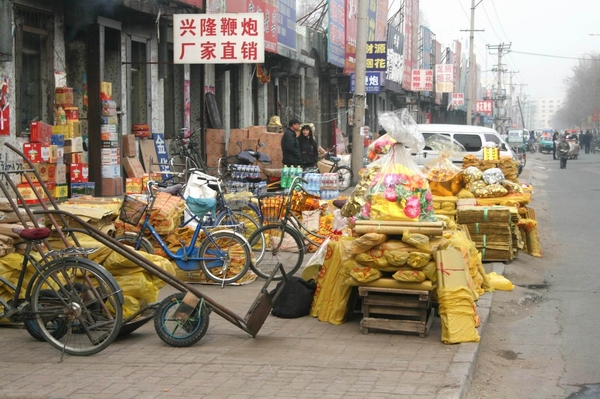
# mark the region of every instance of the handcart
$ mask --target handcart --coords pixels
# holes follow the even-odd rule
[[[207,330],[209,313],[214,312],[250,335],[256,337],[288,279],[281,264],[274,268],[271,276],[265,282],[252,305],[243,318],[202,293],[198,289],[159,267],[130,247],[124,245],[94,226],[75,215],[60,209],[32,163],[21,151],[10,144],[4,144],[27,162],[23,170],[16,172],[23,176],[37,198],[41,209],[33,210],[29,207],[8,172],[1,172],[6,184],[0,184],[0,187],[22,224],[40,227],[35,215],[43,215],[51,221],[55,231],[66,246],[80,246],[75,233],[87,235],[124,257],[132,261],[149,273],[159,278],[180,292],[169,296],[159,303],[150,305],[127,319],[121,328],[123,334],[130,333],[152,319],[157,333],[162,340],[170,345],[182,347],[189,346],[200,340]],[[279,269],[284,281],[273,294],[269,294],[268,288]],[[19,213],[19,203],[23,207],[30,221]],[[13,201],[11,193],[7,186],[11,188],[18,201]],[[69,219],[77,223],[76,227],[69,226]],[[35,182],[29,174],[33,174],[39,183]],[[46,246],[50,249],[50,243],[45,241]],[[72,239],[72,244],[68,241],[67,236]],[[61,221],[62,226],[57,222],[57,218]]]

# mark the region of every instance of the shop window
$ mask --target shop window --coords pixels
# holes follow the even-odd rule
[[[29,133],[29,122],[39,120],[53,124],[54,116],[52,112],[53,89],[52,44],[52,31],[53,27],[52,16],[48,14],[15,9],[15,16],[16,30],[15,35],[16,71],[16,128],[17,134]]]

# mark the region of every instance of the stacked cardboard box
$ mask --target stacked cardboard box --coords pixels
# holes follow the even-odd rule
[[[121,174],[121,151],[119,139],[119,129],[116,102],[112,100],[112,84],[109,82],[101,82],[101,101],[102,99],[101,130],[101,194],[105,196],[113,196],[122,195],[123,191],[123,184]]]
[[[272,162],[270,165],[259,164],[262,172],[265,168],[270,168],[279,169],[283,167],[282,161],[281,140],[281,133],[276,133],[268,132],[266,126],[251,126],[245,129],[231,129],[230,136],[227,148],[227,155],[237,155],[240,151],[249,149],[253,150],[257,150],[268,155]],[[265,143],[263,147],[259,147],[261,143]]]
[[[206,146],[205,150],[207,167],[212,168],[218,167],[218,163],[219,159],[227,154],[226,149],[226,134],[225,130],[221,129],[206,129]]]

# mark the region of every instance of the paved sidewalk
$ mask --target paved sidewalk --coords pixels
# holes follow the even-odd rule
[[[187,348],[175,348],[165,345],[156,334],[152,320],[129,336],[119,339],[101,353],[88,357],[65,356],[64,362],[58,363],[61,354],[47,344],[35,341],[22,329],[5,327],[0,329],[0,358],[2,362],[0,396],[4,398],[258,398],[403,398],[431,399],[461,398],[466,391],[473,372],[479,344],[444,345],[441,341],[440,321],[437,316],[428,336],[422,339],[415,335],[380,333],[360,334],[360,314],[340,326],[319,322],[316,318],[282,319],[269,316],[255,339],[244,332],[213,313],[207,334],[194,346]],[[246,286],[220,288],[213,286],[199,286],[203,293],[241,315],[246,313],[262,285],[260,280]],[[493,295],[487,292],[478,300],[478,312],[481,319],[480,335],[487,324]],[[161,290],[161,298],[174,291],[169,287]],[[494,264],[494,271],[503,273],[503,265]],[[492,264],[485,266],[491,272]]]

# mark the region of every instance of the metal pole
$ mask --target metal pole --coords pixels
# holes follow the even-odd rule
[[[475,8],[475,0],[472,0],[471,9],[470,33],[469,48],[469,62],[467,78],[467,89],[466,102],[467,110],[466,125],[472,125],[472,87],[474,74],[473,59],[474,24]]]
[[[358,0],[357,29],[356,52],[355,77],[354,106],[355,107],[354,116],[355,123],[352,134],[352,140],[353,146],[352,151],[351,164],[355,179],[359,179],[359,173],[363,165],[364,150],[363,149],[363,140],[360,134],[360,130],[364,122],[364,115],[366,100],[366,89],[365,85],[366,73],[366,59],[367,31],[368,27],[367,23],[368,7],[369,0]]]

